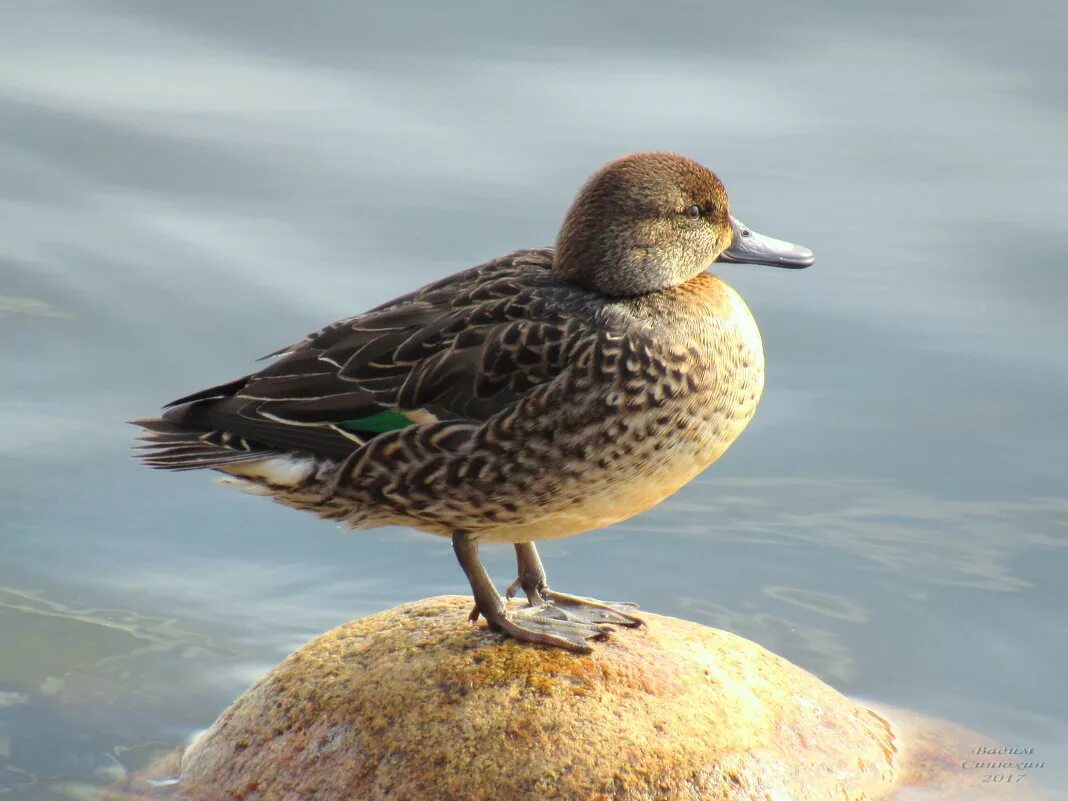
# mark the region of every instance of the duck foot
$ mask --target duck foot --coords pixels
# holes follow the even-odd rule
[[[638,608],[637,604],[629,602],[609,602],[557,592],[544,587],[539,589],[536,596],[542,599],[543,603],[536,606],[532,603],[532,608],[542,608],[550,605],[561,618],[578,622],[610,624],[634,628],[644,626],[644,620],[628,613]]]
[[[517,640],[559,647],[579,653],[588,653],[592,651],[588,641],[606,637],[611,631],[610,626],[583,619],[579,616],[563,612],[551,603],[517,610],[509,610],[497,615],[492,609],[489,615],[484,614],[491,629],[500,631]]]
[[[588,600],[564,596],[565,601],[559,605],[556,600],[544,600],[522,609],[510,609],[495,588],[478,555],[477,543],[468,533],[458,532],[453,535],[453,549],[472,587],[476,605],[469,618],[474,622],[480,616],[485,617],[490,628],[522,641],[559,647],[576,652],[586,653],[592,650],[588,641],[606,636],[612,630],[607,623],[628,617],[595,600],[591,606],[585,603],[569,603],[571,599],[580,602]]]
[[[619,625],[629,627],[640,627],[645,621],[628,613],[638,608],[637,604],[626,602],[605,602],[590,598],[554,591],[549,588],[546,573],[533,543],[520,543],[515,545],[517,557],[518,577],[506,591],[506,598],[511,599],[522,589],[532,607],[539,607],[550,603],[560,612],[559,617],[577,622]]]

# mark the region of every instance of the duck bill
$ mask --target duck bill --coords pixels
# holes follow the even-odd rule
[[[762,235],[753,231],[732,215],[730,216],[733,232],[733,243],[717,258],[718,262],[747,263],[797,269],[808,267],[814,263],[814,255],[812,251],[802,246]]]

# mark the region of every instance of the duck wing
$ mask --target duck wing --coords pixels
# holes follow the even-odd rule
[[[258,373],[175,400],[160,419],[134,421],[149,431],[143,460],[152,466],[173,469],[210,467],[287,452],[302,452],[329,458],[343,458],[380,434],[412,425],[442,421],[482,421],[512,405],[534,388],[562,373],[594,334],[594,318],[600,305],[599,296],[560,280],[551,270],[552,250],[519,251],[449,277],[355,317],[339,321],[272,355],[276,360]]]

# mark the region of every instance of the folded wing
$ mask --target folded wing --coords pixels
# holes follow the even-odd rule
[[[521,251],[455,275],[358,316],[332,324],[292,346],[270,355],[276,360],[260,372],[174,400],[161,418],[137,421],[147,432],[142,459],[151,466],[170,469],[198,469],[293,452],[340,460],[376,436],[403,427],[447,420],[482,421],[512,405],[535,387],[561,374],[591,340],[596,302],[550,272],[551,250]]]

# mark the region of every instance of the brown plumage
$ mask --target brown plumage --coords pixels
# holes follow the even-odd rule
[[[763,355],[757,327],[740,296],[704,269],[719,257],[794,266],[812,263],[808,251],[754,235],[730,216],[725,188],[709,170],[683,157],[652,152],[613,161],[586,183],[566,216],[555,250],[521,250],[444,279],[358,316],[333,324],[274,354],[276,361],[257,373],[177,400],[159,419],[137,421],[148,431],[144,462],[167,469],[216,468],[250,490],[359,528],[400,523],[451,537],[475,593],[477,609],[494,626],[518,638],[585,651],[587,639],[605,634],[605,623],[637,624],[627,609],[549,591],[532,541],[572,534],[628,518],[670,495],[722,454],[749,422],[763,389]],[[525,610],[507,609],[476,558],[478,542],[516,543],[522,588],[533,606]]]

